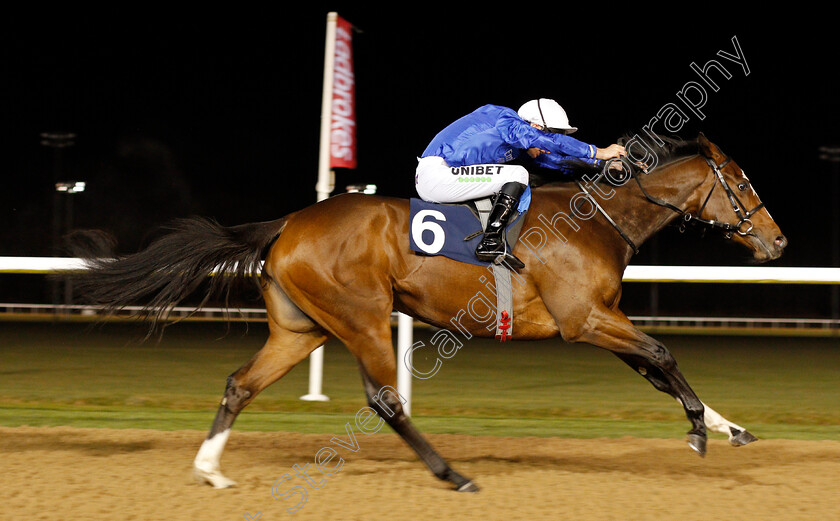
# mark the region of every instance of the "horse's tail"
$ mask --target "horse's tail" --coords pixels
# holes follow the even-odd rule
[[[202,285],[207,285],[195,309],[199,309],[215,297],[223,298],[226,308],[231,290],[236,281],[249,277],[259,286],[262,255],[280,234],[286,223],[285,218],[274,221],[225,227],[210,219],[195,217],[174,221],[168,233],[155,240],[145,249],[137,253],[115,259],[87,259],[88,269],[73,275],[74,289],[87,301],[102,308],[107,315],[131,305],[142,305],[142,317],[152,320],[150,332],[167,318],[172,308],[192,294]]]

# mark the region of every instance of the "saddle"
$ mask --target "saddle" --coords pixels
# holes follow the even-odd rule
[[[493,274],[496,283],[491,286],[488,281],[485,286],[496,294],[496,337],[503,341],[512,337],[513,295],[510,268],[504,264],[489,263],[476,258],[475,250],[482,237],[493,202],[491,197],[479,199],[456,203],[433,203],[414,198],[410,199],[409,241],[411,250],[419,255],[430,256],[443,256],[460,262],[487,267]],[[515,214],[511,219],[505,231],[507,250],[512,251],[518,239],[530,201],[530,188],[527,189]],[[481,282],[485,282],[485,277],[481,276]]]

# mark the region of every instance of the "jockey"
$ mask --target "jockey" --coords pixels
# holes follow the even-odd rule
[[[504,230],[529,182],[529,175],[525,167],[510,163],[524,152],[538,166],[564,171],[564,161],[571,159],[598,164],[599,160],[615,158],[626,153],[618,143],[602,149],[570,137],[578,128],[571,127],[564,109],[554,100],[543,98],[526,102],[517,112],[509,108],[493,105],[486,105],[457,120],[438,133],[424,151],[418,163],[415,179],[417,193],[425,201],[448,203],[459,202],[496,195],[483,238],[476,250],[477,259],[488,262],[502,260],[517,269],[525,266],[523,262],[508,252],[503,237]]]

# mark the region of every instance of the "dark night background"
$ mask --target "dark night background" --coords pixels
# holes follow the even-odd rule
[[[93,14],[43,12],[5,21],[1,58],[2,182],[0,193],[0,255],[43,256],[52,254],[53,150],[40,145],[40,132],[67,131],[77,134],[75,145],[63,151],[62,177],[87,182],[86,192],[73,196],[73,227],[105,229],[117,236],[121,253],[142,248],[155,228],[175,217],[197,214],[212,217],[227,225],[273,219],[315,202],[326,12],[334,9],[363,32],[354,35],[359,169],[336,171],[336,192],[356,182],[376,183],[380,194],[414,197],[414,161],[435,133],[452,120],[487,102],[517,107],[534,97],[554,97],[565,107],[582,140],[602,147],[647,123],[689,81],[698,79],[688,66],[717,59],[734,75],[707,98],[704,122],[692,116],[680,136],[693,137],[701,130],[742,166],[791,244],[776,266],[831,266],[833,234],[837,234],[832,164],[819,159],[819,146],[839,145],[836,29],[812,11],[807,19],[779,12],[758,19],[700,5],[687,6],[682,14],[627,9],[602,16],[593,8],[576,11],[527,5],[463,14],[406,6],[403,13],[308,3],[309,7],[272,14],[254,8],[180,15],[114,9]],[[660,312],[796,316],[824,316],[830,312],[827,287],[672,285],[663,289]],[[666,230],[633,261],[637,264],[745,264],[747,254],[717,238]],[[0,299],[45,300],[25,289],[35,282],[31,276],[5,276]],[[647,288],[627,288],[624,308],[629,314],[647,312]],[[733,52],[732,36],[737,36],[751,73],[745,77],[740,67],[715,55],[720,50]]]

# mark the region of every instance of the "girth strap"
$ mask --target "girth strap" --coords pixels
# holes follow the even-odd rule
[[[513,291],[512,287],[510,269],[503,264],[492,263],[491,265],[495,281],[496,305],[496,327],[495,336],[504,341],[512,335],[513,303]],[[481,199],[475,201],[476,208],[481,222],[482,229],[486,228],[489,215],[493,205],[490,199]]]

